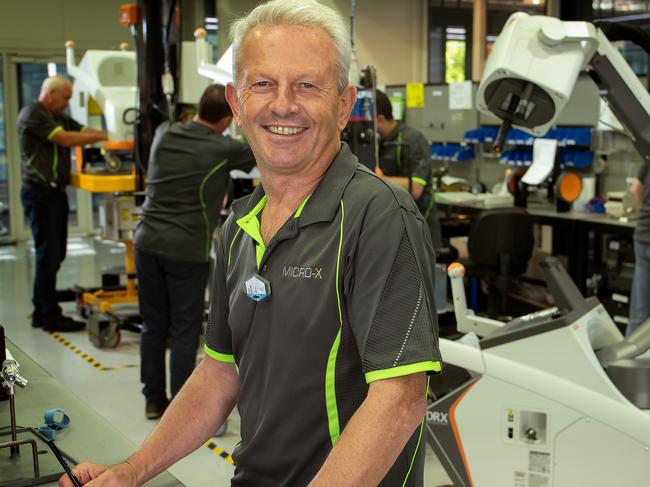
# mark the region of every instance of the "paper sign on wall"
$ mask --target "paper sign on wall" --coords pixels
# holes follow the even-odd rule
[[[449,110],[465,110],[472,109],[472,80],[466,81],[449,83]]]
[[[395,120],[402,120],[404,111],[404,103],[405,101],[401,93],[398,92],[391,96],[389,98],[392,108],[392,113]]]
[[[423,108],[425,99],[424,90],[424,83],[406,83],[406,104],[407,108]]]

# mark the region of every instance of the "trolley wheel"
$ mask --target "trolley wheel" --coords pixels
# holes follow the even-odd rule
[[[105,334],[101,336],[102,343],[102,347],[109,348],[116,348],[119,344],[121,340],[121,334],[120,330],[116,328],[111,332]]]
[[[82,304],[78,305],[77,310],[78,313],[82,318],[87,319],[89,318],[92,312],[91,308],[90,310],[90,305],[84,303],[80,303]]]

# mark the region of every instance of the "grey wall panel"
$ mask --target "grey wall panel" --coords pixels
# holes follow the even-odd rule
[[[65,55],[64,41],[71,39],[75,41],[79,52],[89,48],[118,49],[120,43],[125,41],[132,45],[132,38],[128,27],[121,26],[119,22],[119,6],[125,2],[121,0],[103,0],[99,1],[77,0],[7,0],[0,3],[0,49],[22,52],[37,50],[60,51],[61,55]]]
[[[467,110],[449,110],[449,89],[447,85],[425,85],[425,106],[421,108],[407,108],[404,119],[407,124],[420,130],[430,142],[439,143],[445,142],[456,143],[461,141],[465,132],[478,127],[478,115],[475,108]],[[386,91],[389,96],[399,94],[405,98],[405,86],[386,86]],[[473,85],[473,97],[476,92],[476,85]]]

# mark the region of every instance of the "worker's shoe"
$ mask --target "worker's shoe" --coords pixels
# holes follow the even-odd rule
[[[41,328],[42,326],[42,317],[39,312],[38,314],[35,310],[30,316],[31,320],[31,326],[34,328]]]
[[[85,323],[72,320],[72,319],[61,314],[58,314],[52,317],[43,317],[41,324],[44,331],[51,332],[71,332],[80,331],[85,328]]]
[[[153,420],[162,417],[169,403],[168,399],[157,399],[153,400],[146,400],[145,414],[147,419]]]

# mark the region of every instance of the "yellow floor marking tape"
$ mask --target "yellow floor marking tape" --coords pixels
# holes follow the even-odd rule
[[[209,441],[204,444],[208,447],[208,448],[231,464],[232,465],[234,465],[234,461],[229,453],[228,453],[220,447],[213,442]]]
[[[57,341],[72,351],[98,370],[101,371],[110,371],[122,369],[133,368],[139,367],[136,365],[121,365],[108,367],[103,365],[99,362],[78,348],[67,340],[57,332],[49,332],[50,336],[51,336]]]

